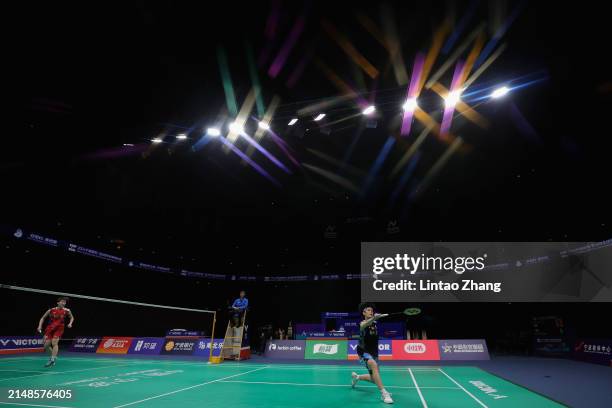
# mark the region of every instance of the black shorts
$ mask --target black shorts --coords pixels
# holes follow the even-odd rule
[[[360,362],[364,364],[368,371],[370,375],[372,375],[372,371],[369,366],[368,364],[368,360],[373,360],[376,362],[378,362],[378,356],[375,356],[375,357],[368,353],[363,353],[360,357]]]

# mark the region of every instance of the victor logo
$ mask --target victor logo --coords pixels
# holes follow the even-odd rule
[[[338,345],[336,344],[330,345],[332,344],[315,344],[313,350],[313,354],[322,354],[333,355],[338,353]]]
[[[13,339],[11,340],[0,340],[0,345],[1,343],[3,346],[7,346],[10,342],[11,343],[16,346],[42,345],[44,340],[40,339]]]
[[[135,347],[135,351],[140,351],[144,343],[145,342],[141,340],[139,341],[138,341]]]
[[[421,343],[406,343],[404,346],[404,351],[408,354],[423,354],[426,352],[426,348],[425,344]]]

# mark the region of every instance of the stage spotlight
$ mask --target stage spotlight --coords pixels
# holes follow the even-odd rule
[[[461,92],[460,90],[456,90],[451,92],[447,95],[445,99],[445,103],[447,107],[454,107],[460,100]]]
[[[507,94],[508,94],[510,90],[508,87],[504,86],[502,87],[501,87],[492,92],[491,97],[491,98],[496,99],[501,98]]]
[[[211,137],[217,137],[221,135],[221,133],[219,129],[217,128],[208,128],[206,134]]]
[[[183,133],[176,135],[176,138],[180,140],[184,140],[187,139],[187,135]]]
[[[327,114],[322,113],[318,115],[314,118],[314,121],[319,121],[323,119],[326,115]]]
[[[402,107],[404,111],[414,111],[418,106],[418,104],[416,98],[411,98],[406,100]]]
[[[371,105],[370,105],[361,112],[365,115],[370,115],[374,113],[376,109],[375,106]]]
[[[290,126],[291,126],[295,125],[298,121],[298,119],[297,118],[293,118],[288,124]]]
[[[230,132],[231,131],[235,133],[241,134],[244,132],[244,128],[239,124],[235,122],[234,122],[229,125]]]
[[[154,143],[157,144],[162,143],[163,140],[160,138],[155,138],[151,140],[153,144]]]
[[[270,125],[268,123],[261,121],[260,121],[258,126],[262,129],[267,130],[271,129],[270,128]]]

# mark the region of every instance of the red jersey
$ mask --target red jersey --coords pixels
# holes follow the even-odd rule
[[[58,307],[50,309],[49,316],[49,324],[55,326],[64,325],[64,321],[69,312],[68,309],[64,308],[59,308]]]

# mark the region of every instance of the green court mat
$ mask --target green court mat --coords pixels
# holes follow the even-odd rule
[[[0,406],[31,407],[115,407],[198,407],[215,408],[294,407],[311,408],[334,407],[383,407],[380,394],[372,383],[360,382],[354,390],[350,385],[350,372],[365,373],[361,365],[258,364],[247,362],[228,362],[216,365],[209,365],[195,361],[143,360],[139,359],[60,357],[55,367],[44,370],[45,356],[0,358]],[[563,406],[540,395],[474,367],[383,366],[381,370],[383,381],[398,407],[493,407],[559,407]],[[72,399],[10,399],[9,390],[71,390]]]

